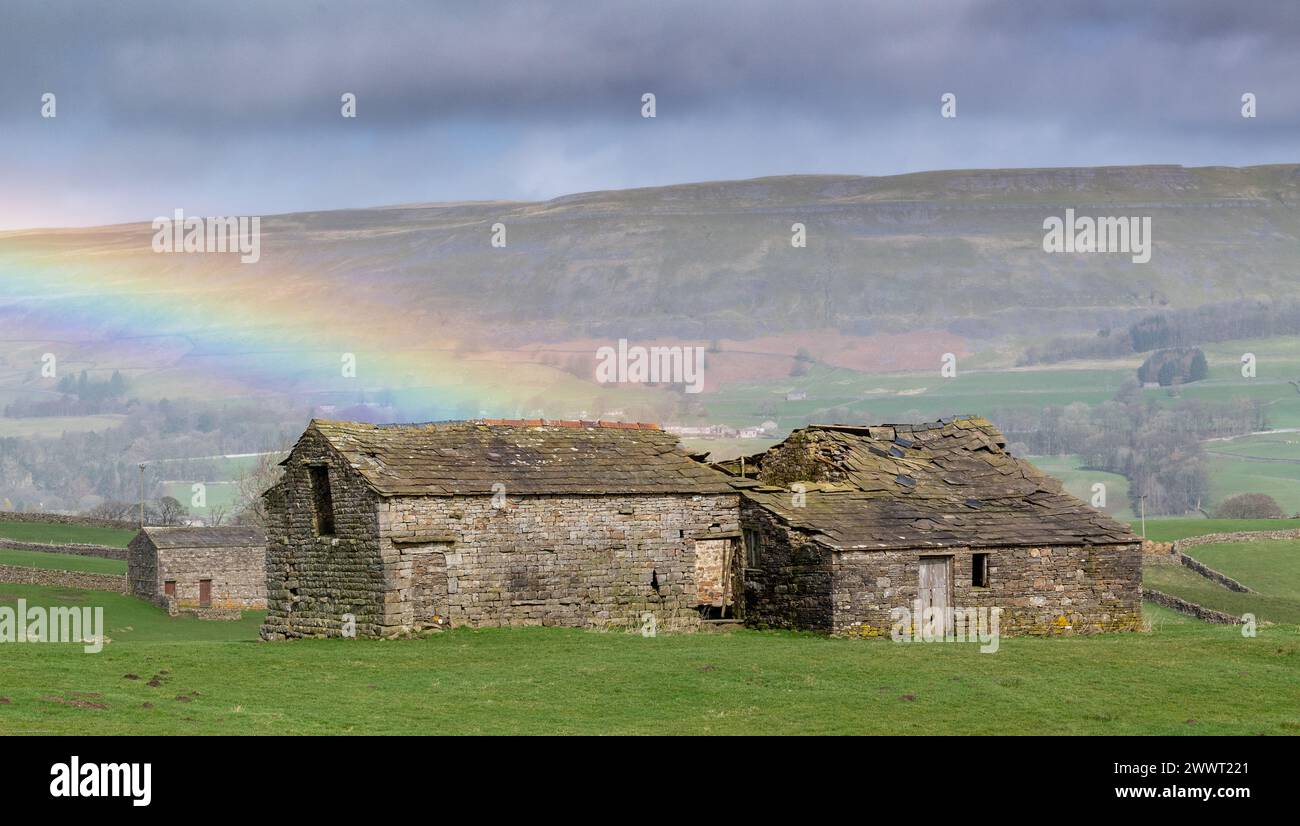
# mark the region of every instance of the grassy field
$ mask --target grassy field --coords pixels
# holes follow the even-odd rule
[[[1133,516],[1128,500],[1128,480],[1119,474],[1083,469],[1079,457],[1070,455],[1057,456],[1026,456],[1027,460],[1044,472],[1061,481],[1069,493],[1085,502],[1092,502],[1092,485],[1099,482],[1106,485],[1106,507],[1102,509],[1113,518],[1120,520],[1131,520]]]
[[[111,574],[125,574],[127,566],[125,560],[117,560],[98,557],[81,556],[72,554],[48,553],[32,551],[7,549],[0,548],[0,565],[6,565]]]
[[[1242,437],[1228,441],[1209,442],[1205,446],[1212,501],[1217,504],[1229,496],[1244,492],[1266,493],[1273,497],[1288,515],[1300,513],[1300,433],[1277,433]]]
[[[171,481],[158,484],[158,495],[175,497],[185,508],[188,514],[198,517],[206,517],[213,507],[222,506],[229,514],[240,499],[237,484],[232,481],[220,481],[206,482],[206,505],[202,507],[193,506],[193,483]]]
[[[126,547],[135,534],[136,530],[78,525],[0,521],[0,537],[24,542],[54,544],[68,544],[72,543],[95,544],[116,547]]]
[[[1248,613],[1254,614],[1257,620],[1279,623],[1300,624],[1300,601],[1288,593],[1289,587],[1269,585],[1267,591],[1256,594],[1233,592],[1180,565],[1148,566],[1143,573],[1144,586],[1185,599],[1208,608],[1239,616]]]
[[[1261,592],[1294,599],[1300,604],[1300,541],[1273,540],[1244,543],[1214,543],[1195,547],[1188,550],[1197,560],[1232,577],[1248,587]]]
[[[752,733],[1294,734],[1300,731],[1300,639],[1294,627],[1265,627],[1256,639],[1244,639],[1236,628],[1195,623],[1170,612],[1151,610],[1152,632],[1063,639],[1004,639],[997,654],[979,654],[975,646],[851,641],[804,634],[750,631],[651,638],[560,629],[460,630],[412,641],[321,640],[273,644],[255,642],[258,615],[231,624],[169,617],[160,610],[125,596],[0,584],[0,602],[104,605],[110,644],[93,656],[74,645],[13,644],[6,650],[0,707],[0,734],[165,733],[741,734]],[[307,675],[310,679],[267,679],[273,675]]]
[[[1147,518],[1146,523],[1147,538],[1156,541],[1167,542],[1194,536],[1202,536],[1206,534],[1251,531],[1274,531],[1300,529],[1300,519],[1215,519],[1193,518]],[[1133,519],[1130,524],[1135,533],[1141,533],[1141,522]]]
[[[1209,608],[1237,615],[1252,613],[1257,619],[1280,623],[1300,624],[1300,540],[1279,540],[1210,544],[1193,547],[1188,551],[1196,559],[1252,588],[1256,593],[1234,592],[1182,566],[1164,565],[1146,565],[1143,574],[1144,585],[1188,600]]]

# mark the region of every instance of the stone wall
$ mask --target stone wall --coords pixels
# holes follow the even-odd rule
[[[96,527],[134,529],[138,526],[135,522],[103,519],[82,516],[40,512],[20,512],[0,511],[0,522],[13,522],[74,525]]]
[[[1164,607],[1207,622],[1219,624],[1241,624],[1241,618],[1231,614],[1204,607],[1200,605],[1166,593],[1150,589],[1143,589],[1143,599]]]
[[[385,560],[381,558],[377,515],[378,497],[338,453],[318,434],[309,430],[290,454],[282,481],[265,499],[268,511],[266,566],[267,616],[260,635],[265,639],[342,635],[344,614],[353,615],[358,636],[378,636],[399,630],[404,608],[389,601],[385,586]],[[335,531],[333,536],[318,536],[312,510],[313,496],[308,468],[314,463],[328,466]]]
[[[1300,529],[1288,529],[1272,531],[1251,531],[1207,534],[1178,540],[1176,544],[1180,550],[1201,545],[1218,543],[1300,539]]]
[[[1233,591],[1244,593],[1252,593],[1251,589],[1234,579],[1204,564],[1190,556],[1180,553],[1179,558],[1184,566],[1206,578]]]
[[[157,552],[159,568],[158,582],[172,580],[176,582],[175,599],[178,608],[200,607],[200,580],[210,580],[210,607],[214,609],[253,609],[266,607],[265,547],[221,547],[217,548],[165,548]]]
[[[23,542],[0,538],[0,548],[96,557],[121,560],[127,559],[127,548],[87,544],[52,544]]]
[[[1141,629],[1141,555],[1139,545],[1132,545],[1081,547],[1071,546],[888,551],[849,551],[834,554],[833,631],[838,634],[869,636],[887,635],[892,625],[890,610],[895,607],[911,608],[918,595],[920,557],[949,556],[952,608],[1001,608],[1000,633],[1004,635],[1040,635],[1137,630]],[[988,553],[988,587],[973,585],[972,570],[974,553]]]
[[[1150,540],[1143,540],[1141,546],[1144,564],[1179,564],[1179,554],[1175,543],[1169,542],[1158,542]]]
[[[762,547],[756,568],[745,567],[745,619],[748,624],[767,627],[831,631],[833,627],[833,614],[831,598],[833,565],[830,550],[811,542],[800,533],[789,529],[763,509],[747,499],[742,499],[742,524],[745,529],[757,535]]]
[[[0,589],[6,583],[64,587],[108,591],[118,593],[128,593],[126,577],[117,575],[5,565],[0,565]]]
[[[630,496],[626,495],[507,497],[502,508],[493,508],[491,496],[453,497],[396,497],[379,503],[380,546],[389,612],[385,630],[405,630],[438,623],[434,617],[416,613],[428,610],[429,598],[420,594],[420,568],[446,580],[446,624],[454,626],[565,626],[607,629],[638,629],[651,614],[658,633],[694,630],[700,623],[699,603],[713,600],[712,592],[701,593],[696,573],[695,541],[725,538],[739,542],[738,498],[735,494]],[[741,554],[733,551],[730,579],[739,576]],[[711,567],[705,574],[711,580],[719,577]]]

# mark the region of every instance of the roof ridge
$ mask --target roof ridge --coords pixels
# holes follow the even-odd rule
[[[414,422],[375,423],[313,418],[309,425],[333,427],[391,429],[435,427],[439,425],[457,425],[499,427],[550,427],[620,429],[637,430],[663,430],[658,423],[591,420],[524,419],[484,418]]]

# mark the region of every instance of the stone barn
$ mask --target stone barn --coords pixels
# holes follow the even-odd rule
[[[129,593],[168,607],[204,609],[260,609],[266,607],[266,540],[262,529],[242,527],[144,527],[129,544],[127,556]]]
[[[984,418],[961,417],[928,424],[869,426],[811,426],[797,431],[765,453],[724,466],[743,495],[741,506],[746,558],[744,607],[747,622],[778,627],[813,629],[844,635],[889,636],[897,618],[913,616],[917,609],[1000,609],[1000,632],[1005,635],[1134,630],[1141,626],[1141,542],[1128,528],[1064,492],[1057,481],[1007,452],[1004,437]],[[950,631],[954,615],[939,610],[931,614],[947,624],[934,630]]]
[[[617,629],[694,630],[704,621],[734,616],[739,590],[739,497],[725,476],[686,455],[674,436],[648,424],[492,420],[411,425],[376,425],[313,420],[284,462],[284,478],[265,495],[268,512],[268,615],[261,635],[267,639],[310,636],[392,636],[434,627],[543,625]]]

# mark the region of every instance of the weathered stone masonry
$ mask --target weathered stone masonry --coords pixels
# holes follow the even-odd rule
[[[984,419],[962,418],[931,424],[870,427],[814,426],[798,432],[762,456],[748,457],[745,465],[757,478],[733,478],[733,485],[743,493],[742,523],[747,543],[759,542],[758,562],[746,571],[746,614],[748,622],[775,627],[810,628],[849,636],[888,637],[897,607],[914,611],[920,592],[922,560],[942,568],[948,584],[938,602],[955,609],[999,608],[1001,634],[1034,635],[1130,630],[1141,627],[1141,547],[1129,530],[1061,491],[1055,481],[1006,453],[1001,435]]]
[[[864,637],[888,635],[894,608],[912,608],[919,598],[954,609],[1000,608],[1002,634],[1086,633],[1140,628],[1141,549],[1130,530],[1064,493],[1055,481],[1006,453],[1004,439],[985,419],[963,418],[931,424],[872,427],[812,426],[747,465],[759,478],[725,476],[686,457],[672,436],[647,426],[547,422],[470,422],[399,426],[313,421],[286,461],[284,479],[265,497],[271,519],[266,560],[268,613],[263,638],[344,635],[351,621],[358,636],[392,636],[448,626],[554,625],[603,629],[638,629],[650,619],[657,632],[694,630],[706,617]]]
[[[391,636],[430,627],[547,625],[636,630],[651,620],[657,632],[693,630],[709,610],[735,615],[740,580],[738,497],[719,474],[690,460],[676,448],[676,438],[657,430],[584,426],[494,425],[467,423],[383,427],[314,421],[285,463],[285,478],[266,498],[272,518],[267,559],[269,598],[264,638],[342,635],[345,615],[353,616],[358,636]],[[318,536],[320,499],[312,489],[311,466],[327,468],[334,523],[333,536]]]
[[[284,464],[284,476],[267,494],[268,538],[266,565],[268,614],[262,632],[263,638],[340,635],[345,614],[353,616],[359,636],[380,636],[386,628],[400,626],[401,606],[387,601],[384,561],[381,557],[378,524],[378,496],[342,456],[331,447],[319,431],[309,428]],[[310,473],[311,466],[328,468],[334,523],[334,536],[318,536],[316,529]]]
[[[1010,635],[1035,635],[1133,630],[1140,620],[1140,609],[1131,596],[1140,583],[1140,571],[1129,548],[1123,546],[1097,547],[1058,546],[976,549],[988,555],[989,587],[976,587],[971,582],[972,548],[954,548],[941,555],[929,550],[835,553],[834,633],[853,635],[888,635],[891,627],[890,608],[897,606],[911,607],[918,598],[919,561],[923,557],[950,557],[952,605],[962,608],[1001,608],[1000,633]]]
[[[238,527],[199,528],[180,527],[168,528],[147,527],[141,530],[128,546],[127,561],[130,593],[169,608],[260,609],[266,606],[266,542],[261,530]],[[203,598],[203,582],[207,583],[207,604]],[[173,593],[167,594],[169,582]]]
[[[426,625],[437,615],[452,625],[486,626],[543,625],[607,628],[639,628],[646,613],[653,614],[659,631],[693,630],[700,622],[695,540],[738,535],[736,496],[728,494],[709,496],[526,496],[492,507],[491,497],[391,498],[380,506],[381,550],[389,586],[398,592],[393,626]],[[446,598],[418,597],[414,567],[430,562],[445,573]]]

